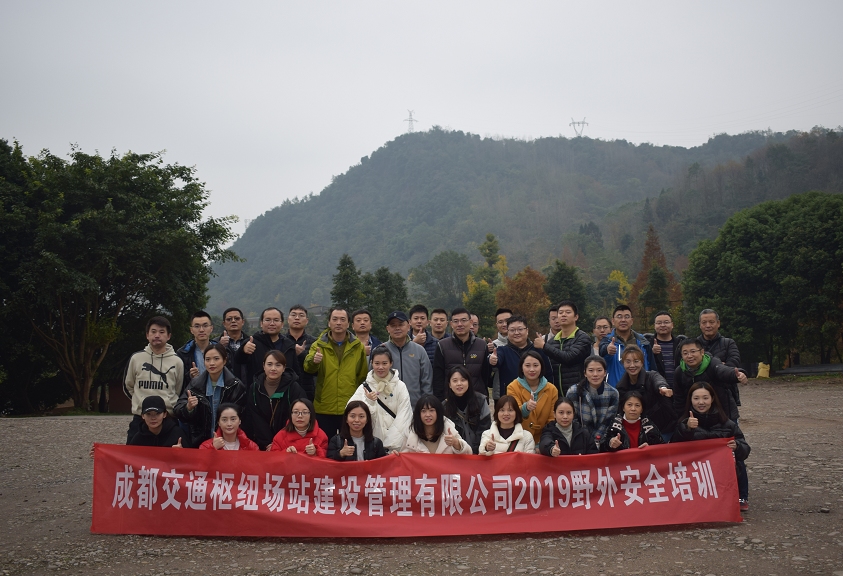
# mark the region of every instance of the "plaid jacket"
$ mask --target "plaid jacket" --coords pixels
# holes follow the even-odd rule
[[[577,413],[576,419],[580,421],[581,425],[588,430],[595,439],[598,434],[603,438],[618,411],[619,395],[616,389],[604,382],[595,397],[588,391],[589,385],[586,381],[586,390],[580,395],[575,384],[567,390],[566,397],[574,403]]]

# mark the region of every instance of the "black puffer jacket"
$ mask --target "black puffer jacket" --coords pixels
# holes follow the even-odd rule
[[[263,373],[263,360],[268,351],[277,349],[285,355],[287,369],[292,369],[296,374],[300,384],[303,380],[304,371],[296,353],[295,342],[283,334],[278,335],[281,340],[277,345],[272,342],[271,338],[260,330],[251,337],[256,349],[252,354],[245,354],[245,344],[238,349],[235,359],[237,363],[247,364],[249,377],[247,381],[254,382],[257,377]]]
[[[618,414],[623,414],[624,395],[631,391],[641,391],[644,396],[644,410],[643,415],[648,417],[661,431],[669,433],[675,429],[677,418],[672,399],[659,393],[660,387],[669,388],[665,379],[656,370],[648,371],[642,370],[635,385],[631,383],[628,373],[625,373],[616,386],[619,396]]]
[[[724,364],[733,368],[741,368],[741,359],[739,350],[736,342],[732,339],[724,337],[718,332],[713,340],[706,340],[703,335],[698,336],[696,340],[710,356],[717,358]],[[736,406],[741,406],[739,388],[736,386],[734,390]]]
[[[571,443],[569,445],[563,434],[558,429],[554,420],[546,425],[542,432],[540,443],[540,453],[551,457],[551,450],[557,441],[561,451],[560,456],[594,454],[598,453],[597,447],[588,430],[580,426],[578,422],[574,421],[572,425],[573,429]]]
[[[629,449],[631,444],[629,436],[623,425],[623,416],[617,414],[605,437],[601,439],[600,452],[613,452],[621,450]],[[644,444],[655,445],[664,443],[660,430],[650,419],[644,417],[640,418],[641,428],[638,439],[638,446]],[[611,448],[610,443],[611,439],[616,437],[619,433],[621,437],[621,446],[617,448]]]
[[[280,395],[278,399],[271,399],[265,388],[265,376],[262,372],[248,389],[245,398],[245,407],[242,427],[247,436],[256,443],[263,451],[271,444],[276,434],[285,426],[289,419],[291,407],[296,400],[306,397],[306,392],[298,383],[298,377],[294,371],[288,368],[282,374],[278,387],[273,395]]]
[[[344,441],[347,441],[349,446],[356,446],[350,437],[346,438],[339,433],[329,440],[327,451],[327,458],[338,461],[357,461],[356,449],[352,456],[344,457],[340,455],[340,451],[343,447]],[[388,455],[381,440],[373,436],[372,440],[364,442],[364,461],[373,460]]]
[[[180,438],[183,448],[189,448],[193,446],[190,441],[186,432],[180,428],[177,421],[173,418],[165,417],[163,422],[161,431],[156,435],[151,432],[145,422],[141,422],[139,432],[135,434],[128,444],[134,446],[157,447],[171,447],[177,445]]]
[[[688,426],[689,415],[679,420],[674,434],[670,443],[721,438],[734,438],[737,446],[734,451],[735,459],[742,462],[749,456],[751,449],[738,425],[731,420],[722,421],[716,407],[712,406],[708,413],[702,414],[692,408],[693,415],[699,420],[698,427],[691,430]]]
[[[216,429],[211,402],[207,395],[207,385],[208,375],[207,371],[203,371],[200,375],[190,381],[187,387],[183,390],[174,408],[175,415],[181,420],[189,424],[191,446],[199,447],[205,440],[212,438]],[[246,386],[227,368],[223,368],[222,378],[223,382],[223,388],[219,403],[234,403],[244,408]],[[198,398],[199,403],[192,412],[187,409],[188,391],[194,396]]]
[[[450,402],[447,399],[444,404],[444,411],[446,416],[453,421],[461,438],[471,446],[473,454],[479,454],[479,446],[482,434],[491,427],[491,413],[488,404],[487,398],[480,393],[470,390],[467,392],[476,394],[476,400],[480,405],[480,412],[478,416],[474,418],[469,418],[467,414],[460,410],[458,406],[449,406]]]
[[[592,354],[592,339],[584,330],[577,329],[573,337],[563,340],[555,338],[548,340],[543,349],[552,363],[557,364],[557,372],[554,376],[553,380],[560,392],[560,396],[564,396],[565,392],[573,385],[579,383],[583,376],[583,365],[586,358]]]
[[[739,417],[736,399],[737,394],[738,378],[734,368],[724,365],[718,358],[712,357],[709,366],[700,374],[696,374],[690,369],[683,370],[681,366],[677,366],[674,377],[674,387],[673,404],[675,413],[679,416],[683,414],[688,397],[688,393],[692,385],[697,382],[707,382],[713,387],[723,408],[727,413],[729,419],[736,421]]]

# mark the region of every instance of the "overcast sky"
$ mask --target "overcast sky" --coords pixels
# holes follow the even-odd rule
[[[842,2],[769,1],[757,2],[277,2],[160,2],[2,1],[0,8],[0,138],[19,140],[28,155],[45,148],[64,157],[75,142],[86,152],[167,151],[166,161],[194,166],[211,191],[210,215],[239,215],[241,224],[292,197],[319,192],[335,176],[407,129],[408,109],[415,111],[417,131],[436,125],[483,135],[516,137],[575,136],[570,121],[586,119],[585,136],[686,146],[703,144],[712,134],[770,128],[779,131],[843,125]]]

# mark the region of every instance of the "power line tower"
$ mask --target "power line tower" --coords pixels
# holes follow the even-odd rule
[[[569,125],[573,127],[577,136],[577,137],[581,137],[585,126],[589,125],[585,120],[584,116],[583,121],[579,122],[573,120]],[[579,125],[579,130],[578,128]]]
[[[419,122],[418,120],[413,118],[413,115],[414,111],[410,110],[408,110],[409,114],[409,118],[403,121],[408,122],[408,128],[407,132],[410,133],[414,132],[414,122]]]

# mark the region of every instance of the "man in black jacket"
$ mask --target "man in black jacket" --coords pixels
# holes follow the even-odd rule
[[[302,379],[302,369],[297,358],[295,343],[281,333],[284,320],[283,312],[273,306],[263,311],[260,318],[261,330],[252,336],[236,353],[236,361],[248,364],[248,382],[252,383],[257,375],[263,372],[263,361],[266,353],[272,350],[278,350],[285,355],[287,362],[287,368],[292,368],[298,377],[300,383]]]
[[[306,327],[309,322],[307,310],[301,304],[296,304],[290,308],[287,319],[288,327],[287,337],[294,342],[299,366],[304,366],[304,361],[309,351],[311,346],[318,338],[306,332]],[[315,375],[302,371],[302,375],[298,383],[306,393],[309,400],[313,401],[315,392]]]
[[[536,348],[543,350],[550,359],[558,365],[554,379],[561,396],[564,396],[570,387],[577,384],[583,378],[583,365],[586,358],[592,354],[592,347],[591,337],[584,331],[577,327],[578,311],[576,304],[568,299],[559,303],[557,311],[557,319],[560,329],[556,336],[546,344],[543,335],[538,335],[534,342]]]
[[[488,397],[491,380],[491,367],[488,360],[489,352],[487,344],[483,339],[475,336],[470,329],[471,315],[467,309],[461,307],[453,310],[451,316],[452,337],[439,340],[435,354],[433,370],[433,394],[441,400],[445,399],[448,383],[446,379],[447,370],[452,366],[458,365],[465,366],[472,378],[472,389]]]
[[[224,330],[222,335],[219,340],[220,344],[226,347],[228,353],[227,366],[232,373],[240,380],[245,383],[249,382],[248,373],[248,363],[240,363],[236,361],[236,353],[245,343],[249,341],[249,335],[243,329],[245,322],[245,317],[241,310],[235,307],[232,307],[225,310],[223,314],[223,322]]]
[[[713,357],[719,358],[723,363],[734,368],[741,368],[741,362],[740,353],[737,345],[734,340],[724,337],[719,333],[720,323],[719,315],[712,309],[704,309],[699,316],[700,327],[702,334],[696,339],[703,347],[705,351]]]
[[[655,363],[655,368],[666,380],[670,388],[673,388],[674,373],[681,357],[679,349],[679,345],[685,336],[674,337],[672,333],[674,326],[671,314],[667,311],[658,311],[654,317],[655,335],[645,335],[651,346]]]

